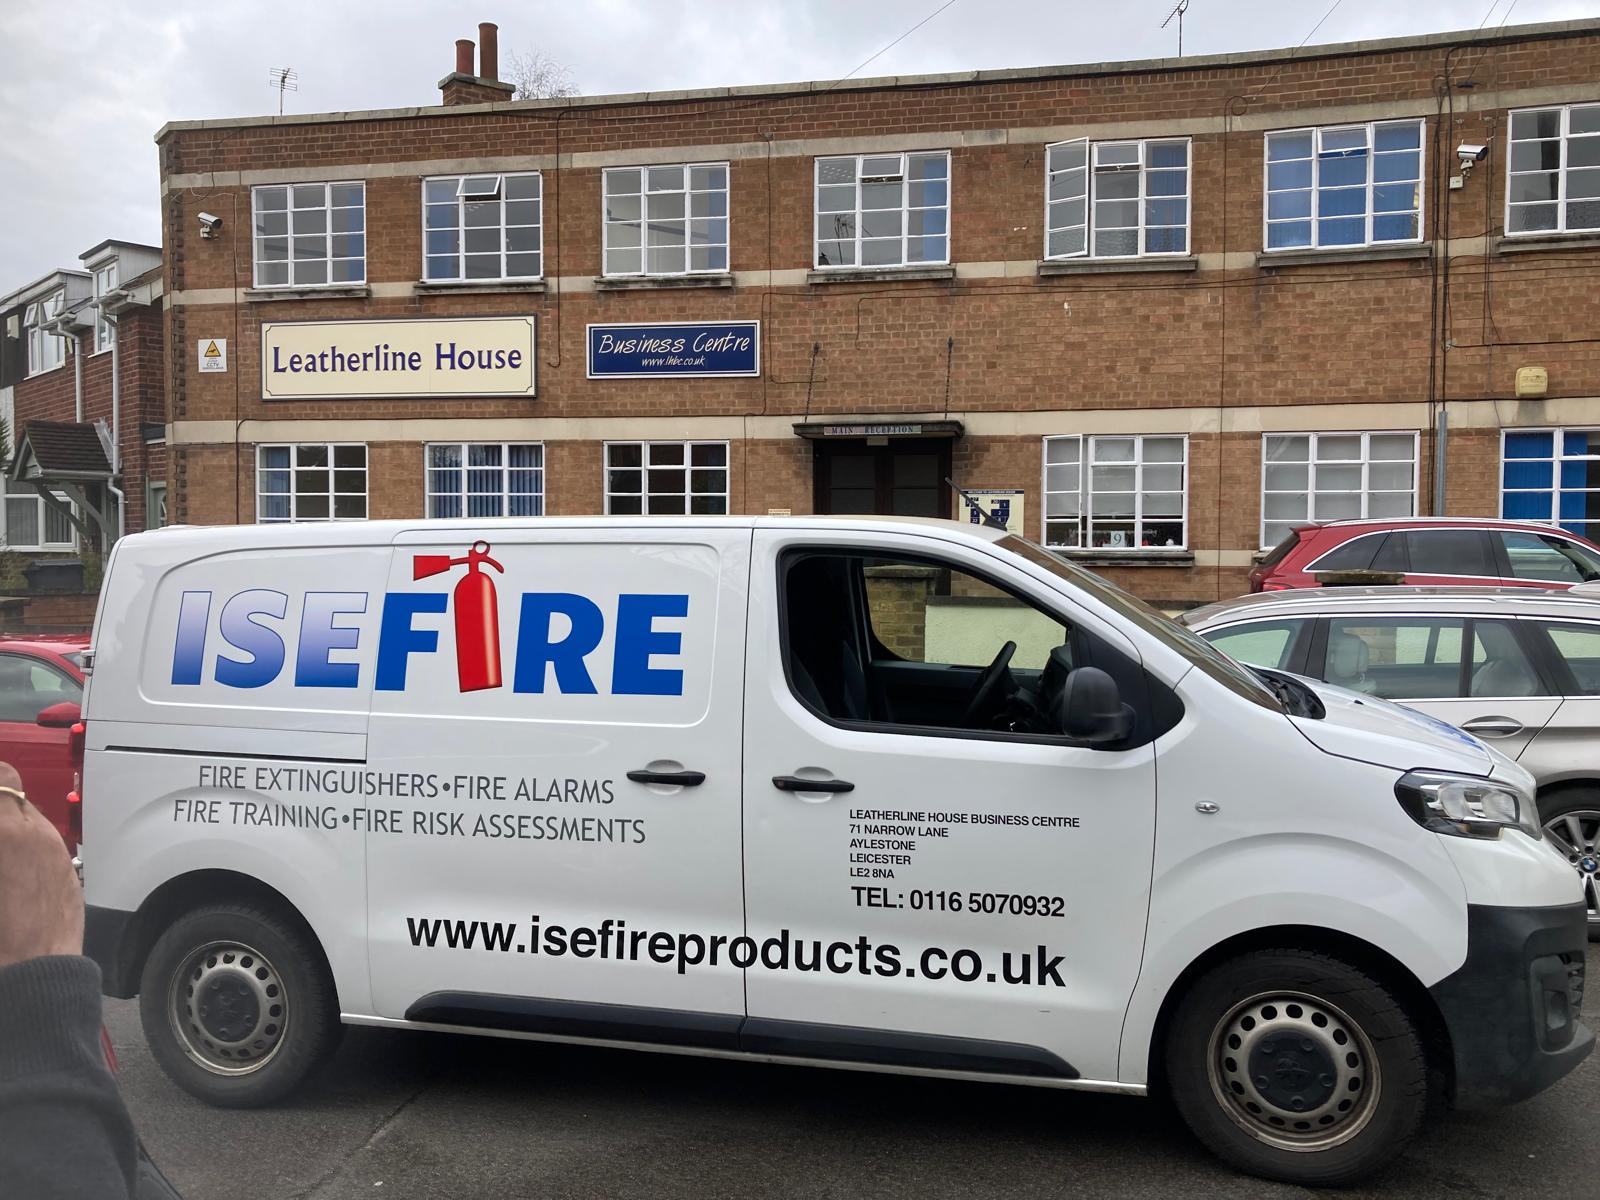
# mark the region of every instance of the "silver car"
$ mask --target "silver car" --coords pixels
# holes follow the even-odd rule
[[[1568,592],[1534,593],[1520,589],[1456,587],[1317,588],[1255,594],[1185,612],[1177,619],[1238,661],[1287,671],[1390,699],[1440,718],[1490,742],[1536,775],[1541,822],[1550,839],[1568,858],[1585,882],[1592,940],[1600,940],[1600,646],[1600,585],[1583,585]]]

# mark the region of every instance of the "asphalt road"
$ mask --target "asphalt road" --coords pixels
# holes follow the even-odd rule
[[[288,1106],[246,1113],[209,1108],[167,1082],[145,1048],[135,1002],[107,1001],[107,1021],[120,1059],[124,1092],[151,1154],[189,1200],[510,1197],[988,1197],[1287,1197],[1313,1194],[1237,1176],[1201,1150],[1169,1108],[1151,1101],[881,1075],[770,1066],[511,1041],[350,1028],[332,1066]],[[1448,1114],[1427,1128],[1401,1163],[1369,1188],[1339,1193],[1342,1197],[1600,1196],[1600,1062],[1592,1058],[1555,1088],[1513,1109],[1483,1114]],[[1585,1008],[1591,1027],[1600,1015],[1600,987],[1590,987]],[[1600,979],[1600,953],[1590,949],[1590,979]]]

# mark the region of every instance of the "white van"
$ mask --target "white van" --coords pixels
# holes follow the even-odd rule
[[[112,996],[139,996],[151,1049],[175,1082],[212,1103],[246,1107],[282,1099],[329,1055],[342,1023],[467,1032],[1141,1095],[1165,1088],[1204,1143],[1242,1169],[1284,1180],[1333,1184],[1366,1174],[1400,1153],[1434,1097],[1465,1105],[1511,1102],[1548,1087],[1589,1054],[1594,1036],[1580,1024],[1586,916],[1578,878],[1541,838],[1526,772],[1466,734],[1380,700],[1237,665],[1129,596],[1021,538],[965,524],[865,518],[549,519],[170,529],[122,539],[110,558],[94,635],[82,807],[90,947]]]

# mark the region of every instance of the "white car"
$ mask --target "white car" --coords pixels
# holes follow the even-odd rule
[[[1527,772],[1468,734],[1385,702],[1247,670],[1118,589],[1021,538],[968,524],[864,518],[546,518],[169,529],[118,540],[105,570],[88,692],[83,811],[88,943],[112,995],[137,996],[153,1054],[175,1081],[210,1103],[247,1107],[286,1097],[329,1052],[343,1023],[534,1038],[1141,1095],[1159,1078],[1202,1141],[1240,1168],[1278,1179],[1329,1184],[1370,1174],[1403,1150],[1433,1098],[1503,1104],[1546,1088],[1589,1054],[1594,1037],[1580,1022],[1586,912],[1577,879],[1540,835]]]
[[[1400,703],[1445,720],[1493,745],[1534,774],[1540,818],[1549,841],[1564,854],[1584,884],[1592,939],[1600,940],[1600,588],[1588,583],[1562,593],[1474,587],[1320,588],[1263,593],[1182,613],[1179,621],[1240,662],[1287,671]]]

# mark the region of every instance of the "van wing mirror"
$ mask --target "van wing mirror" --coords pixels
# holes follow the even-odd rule
[[[81,707],[77,702],[65,701],[45,707],[36,715],[36,725],[47,728],[70,728],[81,719]]]
[[[1105,670],[1082,665],[1068,675],[1061,694],[1058,721],[1061,733],[1078,745],[1099,745],[1124,739],[1132,729],[1134,718],[1132,707],[1122,702],[1116,682]]]

